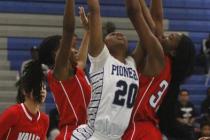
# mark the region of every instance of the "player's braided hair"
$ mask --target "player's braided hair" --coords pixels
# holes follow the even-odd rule
[[[33,99],[34,97],[35,102],[40,103],[41,103],[41,96],[40,92],[42,88],[43,84],[43,83],[45,79],[44,72],[43,74],[41,63],[38,61],[30,61],[26,66],[23,71],[23,73],[19,80],[17,81],[16,85],[18,88],[17,102],[19,103],[23,103],[25,100],[25,96],[26,96],[32,93]],[[23,95],[22,90],[24,90],[26,95]]]
[[[167,135],[173,135],[174,131],[174,127],[173,129],[174,123],[174,111],[176,101],[177,103],[178,92],[179,94],[180,85],[186,78],[192,74],[195,60],[195,50],[194,45],[191,39],[188,37],[184,35],[180,41],[176,51],[176,55],[173,57],[172,58],[172,79],[168,88],[168,90],[163,102],[160,107],[159,112],[158,110],[158,115],[160,119],[160,127],[162,131],[163,132]]]
[[[195,50],[194,45],[191,39],[185,35],[183,35],[181,41],[180,41],[178,46],[176,50],[176,54],[173,58],[172,56],[172,81],[175,82],[181,83],[184,79],[192,74],[194,66],[195,60]]]
[[[57,49],[58,49],[61,37],[60,35],[53,35],[55,36],[50,36],[44,39],[39,46],[39,59],[40,63],[44,64],[48,66],[50,68],[54,67],[55,61],[55,54],[54,54]]]

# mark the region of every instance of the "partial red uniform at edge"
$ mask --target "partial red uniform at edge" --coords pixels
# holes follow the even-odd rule
[[[14,105],[5,110],[0,116],[0,140],[46,140],[46,136],[49,125],[49,120],[48,116],[44,113],[39,112],[36,116],[31,115],[27,109],[24,105],[25,104],[17,104],[15,105]]]
[[[72,77],[68,78],[67,80],[61,81],[56,80],[54,76],[52,70],[48,71],[48,82],[54,98],[59,114],[60,119],[59,124],[59,129],[61,132],[57,138],[55,139],[57,140],[70,139],[72,134],[72,131],[78,126],[87,122],[87,107],[89,103],[91,95],[91,89],[89,83],[85,74],[83,70],[82,70],[78,68],[76,70],[76,74]]]
[[[129,126],[126,131],[123,137],[123,140],[155,140],[162,140],[162,135],[159,129],[158,128],[159,120],[156,114],[157,111],[159,107],[162,102],[167,91],[167,89],[170,83],[171,77],[171,61],[169,57],[165,56],[165,67],[159,75],[155,77],[148,77],[140,74],[139,77],[140,81],[139,82],[139,93],[138,93],[132,114],[131,120]]]

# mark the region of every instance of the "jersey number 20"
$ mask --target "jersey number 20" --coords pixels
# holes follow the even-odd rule
[[[151,96],[149,101],[151,106],[151,107],[156,108],[158,104],[161,99],[161,98],[163,95],[168,86],[168,82],[164,80],[160,83],[160,89],[156,94]]]
[[[133,83],[129,85],[124,81],[120,80],[121,81],[118,81],[116,85],[119,89],[115,92],[115,97],[113,103],[114,104],[121,106],[124,106],[126,102],[126,106],[129,108],[132,108],[134,104],[138,88],[136,84],[133,84]],[[126,100],[126,96],[128,94],[127,98]]]

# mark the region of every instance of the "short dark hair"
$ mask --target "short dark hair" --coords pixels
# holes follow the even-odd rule
[[[57,50],[59,47],[60,42],[61,38],[61,36],[59,35],[53,35],[55,36],[50,36],[44,39],[39,46],[39,60],[41,64],[44,64],[48,66],[49,67],[53,67],[55,63],[55,62],[54,58],[55,59],[53,55],[53,52]]]
[[[16,102],[19,104],[24,102],[25,101],[25,97],[21,88],[22,87],[18,87],[17,95],[16,98]]]
[[[40,91],[41,91],[43,84],[45,81],[45,77],[43,72],[42,69],[41,65],[39,61],[30,61],[26,66],[23,71],[23,73],[20,78],[17,82],[16,85],[18,89],[18,93],[17,98],[16,97],[18,103],[21,103],[25,101],[25,96],[22,91],[24,90],[26,95],[28,94],[29,95],[32,91],[32,95],[35,102],[40,103],[41,103],[41,99],[42,99]]]
[[[191,75],[194,69],[195,59],[195,48],[193,43],[191,39],[185,35],[182,35],[181,41],[180,41],[178,46],[176,50],[176,54],[173,58],[172,56],[172,77],[173,81],[175,81],[179,83],[183,82],[187,77]]]
[[[179,92],[179,95],[184,92],[187,92],[189,96],[189,90],[185,89],[181,89]]]
[[[115,32],[116,28],[114,23],[112,22],[106,22],[103,26],[103,35],[104,39],[109,33]]]

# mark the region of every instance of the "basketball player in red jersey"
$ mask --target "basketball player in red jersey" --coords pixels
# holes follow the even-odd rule
[[[161,0],[153,0],[151,10],[151,16],[148,9],[145,4],[144,0],[127,0],[126,3],[129,16],[137,32],[139,27],[141,23],[140,17],[144,17],[153,33],[159,38],[160,43],[161,43],[165,53],[165,68],[158,74],[152,74],[144,70],[145,65],[142,65],[145,60],[143,58],[147,59],[145,52],[142,47],[142,62],[139,66],[139,80],[140,90],[137,96],[137,100],[132,114],[132,118],[129,126],[127,130],[124,135],[123,140],[162,140],[162,135],[157,127],[159,122],[159,120],[156,113],[165,95],[170,82],[173,77],[177,71],[181,72],[185,74],[174,78],[186,78],[186,76],[189,76],[192,71],[193,64],[194,60],[194,47],[192,42],[189,38],[184,35],[172,34],[167,37],[163,36],[163,17],[162,4]],[[177,63],[186,66],[186,69],[180,69],[177,67]],[[144,45],[142,41],[140,45]]]
[[[40,63],[36,61],[32,61],[25,67],[24,72],[17,84],[18,88],[22,91],[18,93],[17,100],[19,104],[14,105],[5,110],[0,116],[0,140],[46,140],[46,136],[47,130],[49,126],[49,120],[47,115],[43,113],[40,112],[40,107],[42,103],[44,103],[46,96],[47,91],[46,90],[46,86],[44,83],[44,75],[42,71],[41,65]]]
[[[85,67],[87,56],[88,45],[89,40],[88,21],[83,8],[80,8],[80,13],[82,22],[86,29],[86,30],[79,52],[74,48],[72,47],[74,32],[75,17],[74,16],[74,0],[67,0],[66,5],[63,24],[63,33],[61,38],[58,36],[54,36],[46,38],[40,45],[40,61],[44,64],[48,65],[51,69],[47,73],[47,77],[49,86],[51,90],[59,113],[59,126],[60,134],[55,139],[60,140],[70,139],[72,132],[77,126],[81,124],[86,123],[87,117],[87,106],[89,102],[91,94],[90,93],[90,86],[87,81],[85,73],[83,70]]]

